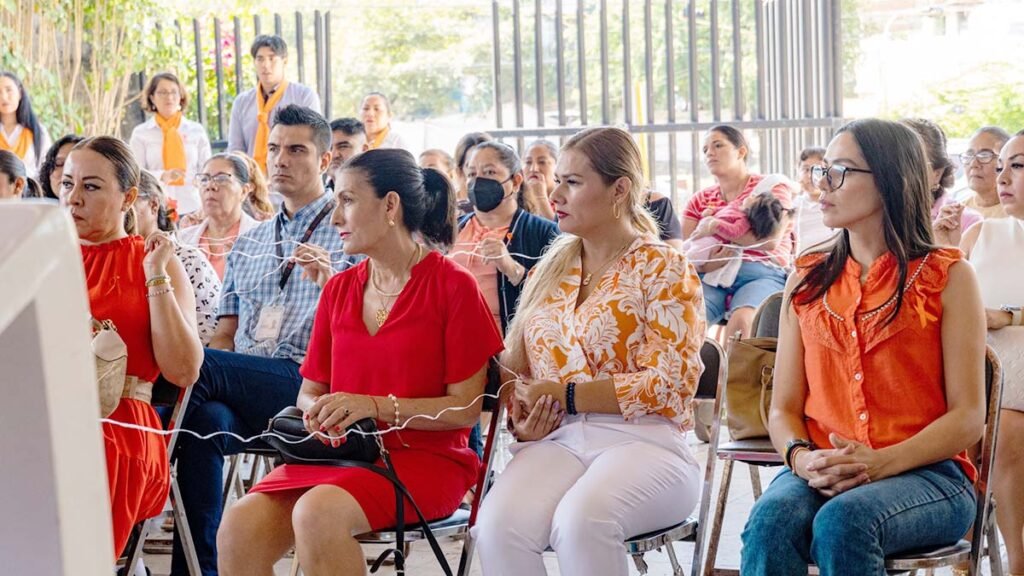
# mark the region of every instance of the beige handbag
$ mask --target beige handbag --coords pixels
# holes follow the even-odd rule
[[[96,363],[96,377],[98,385],[100,404],[100,418],[106,418],[116,409],[121,399],[125,386],[127,362],[127,347],[111,320],[98,321],[92,318],[92,327],[93,333],[92,348]]]
[[[770,409],[777,338],[763,337],[743,340],[734,339],[728,354],[728,377],[726,391],[727,422],[731,437],[735,440],[768,437],[768,414]]]

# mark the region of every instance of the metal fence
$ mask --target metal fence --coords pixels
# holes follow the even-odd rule
[[[681,195],[701,188],[701,132],[723,122],[747,131],[758,171],[791,173],[801,147],[825,143],[842,118],[842,72],[839,0],[713,0],[678,2],[671,0],[590,0],[492,0],[495,87],[496,137],[516,139],[521,147],[528,138],[565,138],[583,126],[618,124],[639,135],[651,182],[678,202]],[[545,85],[544,69],[555,68],[554,87]],[[596,36],[599,45],[595,59],[586,44]],[[524,109],[530,103],[535,109],[535,118],[527,118]],[[532,43],[522,40],[532,22]],[[505,108],[511,102],[512,118],[506,118]],[[532,65],[534,74],[532,79],[524,71]],[[532,94],[523,88],[532,82]],[[598,101],[596,116],[590,113]]]
[[[722,122],[747,130],[753,167],[762,172],[791,172],[801,147],[825,143],[843,118],[840,0],[491,0],[494,109],[492,135],[516,141],[521,149],[531,138],[564,138],[589,125],[620,125],[638,135],[651,184],[677,201],[710,182],[701,162],[701,133]],[[290,45],[289,77],[303,83],[312,79],[329,118],[332,114],[331,11],[282,16],[199,20],[173,24],[179,47],[191,36],[194,59],[194,97],[196,118],[210,129],[215,148],[224,146],[231,98],[253,84],[246,64],[249,44],[257,34],[271,32],[283,36]],[[207,77],[212,66],[214,82]]]

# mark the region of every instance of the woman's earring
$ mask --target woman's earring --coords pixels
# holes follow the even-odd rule
[[[388,222],[389,226],[394,227],[396,223],[395,222],[393,219],[389,219]]]
[[[621,207],[617,202],[613,207],[613,215],[616,220],[620,219],[621,215]]]

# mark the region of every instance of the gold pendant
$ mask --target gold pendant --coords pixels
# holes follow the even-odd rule
[[[387,319],[389,314],[387,310],[383,308],[379,308],[376,312],[376,322],[379,328],[383,326]]]
[[[587,287],[590,283],[592,279],[592,274],[587,274],[582,281],[582,285]]]

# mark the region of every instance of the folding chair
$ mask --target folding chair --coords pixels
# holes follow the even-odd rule
[[[186,515],[180,503],[181,495],[177,479],[177,462],[172,459],[170,465],[170,499],[175,528],[181,536],[188,570],[191,576],[201,576],[198,558],[192,542]],[[154,386],[153,406],[173,406],[171,421],[172,428],[183,419],[183,411],[188,405],[193,387],[186,388],[181,394],[175,386],[159,380]],[[126,560],[122,569],[125,574],[132,574],[142,554],[142,550],[148,535],[147,524],[148,520],[143,520],[134,526],[125,551]],[[176,445],[178,433],[174,432],[169,438],[167,453],[170,458]],[[160,400],[164,398],[175,398],[175,401]]]
[[[977,506],[971,541],[961,540],[956,544],[931,550],[901,554],[886,559],[886,568],[891,574],[954,566],[969,561],[969,574],[973,576],[980,575],[982,557],[988,554],[991,576],[1003,575],[999,552],[998,531],[995,525],[995,509],[989,480],[995,461],[995,448],[997,440],[1003,381],[1002,368],[998,357],[991,347],[986,348],[986,387],[987,409],[986,424],[981,444],[978,478],[975,484]]]
[[[458,509],[449,517],[426,523],[438,541],[445,537],[464,537],[463,549],[457,573],[458,576],[465,576],[469,574],[474,546],[469,530],[475,522],[479,504],[490,485],[491,474],[496,452],[495,447],[498,437],[498,426],[502,420],[500,411],[491,418],[484,450],[484,465],[478,478],[475,493],[470,510]],[[356,539],[363,545],[393,545],[397,543],[397,531],[392,528],[358,535]],[[421,524],[406,524],[403,535],[404,543],[403,557],[408,558],[411,542],[426,540],[425,532]],[[289,576],[299,576],[301,572],[298,556],[294,556]]]
[[[703,571],[704,576],[715,574],[738,574],[737,570],[719,570],[715,566],[725,512],[731,485],[733,467],[736,462],[747,464],[750,475],[753,493],[755,502],[761,495],[760,467],[783,466],[782,457],[777,453],[769,438],[765,437],[746,439],[709,447],[709,462],[714,459],[724,460],[722,478],[714,516],[712,522],[706,564]],[[751,333],[755,337],[778,337],[779,323],[783,302],[783,292],[778,292],[768,297],[759,307],[754,316]],[[717,435],[721,427],[724,403],[718,403],[714,415],[715,419],[712,428]],[[719,397],[729,393],[726,389]]]

